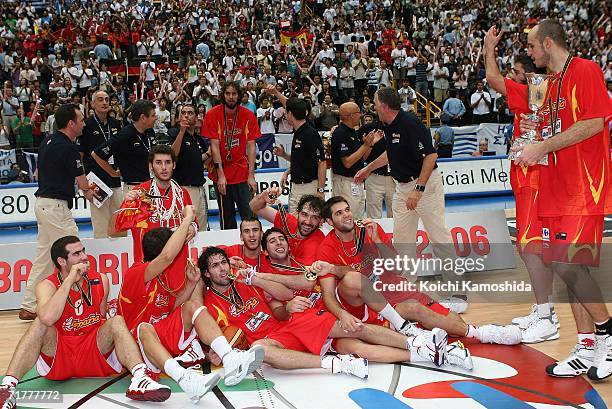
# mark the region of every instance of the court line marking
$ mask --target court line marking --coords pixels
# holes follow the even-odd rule
[[[273,387],[274,388],[268,389],[275,396],[286,406],[291,409],[299,409],[292,404],[282,395]],[[256,371],[252,373],[255,377],[265,382],[266,380],[263,376]]]
[[[92,398],[96,396],[101,392],[110,386],[129,375],[131,373],[126,371],[97,388],[86,395],[68,408],[69,409],[75,409],[81,406]]]
[[[401,366],[397,364],[394,364],[393,374],[392,377],[390,386],[388,390],[388,393],[393,396],[395,395],[398,386],[401,373]]]
[[[481,381],[495,385],[508,387],[533,394],[538,396],[547,398],[570,407],[580,409],[585,409],[582,407],[574,404],[568,401],[563,400],[563,399],[524,387],[513,385],[499,381],[488,379],[473,375],[438,368],[434,368],[427,366],[419,365],[411,363],[401,362],[399,365],[417,368],[419,369],[430,370],[436,372],[444,373]]]
[[[138,407],[134,406],[121,402],[118,401],[104,395],[100,395],[102,394],[98,395],[95,395],[95,397],[106,401],[122,407],[133,409],[139,409]]]

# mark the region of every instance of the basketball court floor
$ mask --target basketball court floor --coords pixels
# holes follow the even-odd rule
[[[363,409],[476,408],[499,409],[530,408],[606,408],[606,402],[612,402],[612,379],[592,385],[585,377],[562,379],[547,377],[544,368],[555,360],[565,358],[577,340],[569,303],[559,302],[554,306],[561,322],[560,339],[533,345],[502,346],[463,342],[470,348],[474,361],[474,371],[466,371],[446,366],[438,368],[425,364],[370,364],[369,379],[362,380],[346,375],[332,375],[322,370],[279,371],[266,366],[236,387],[225,387],[222,383],[194,406],[170,378],[160,380],[172,388],[173,394],[167,402],[155,404],[130,401],[124,394],[130,381],[126,374],[106,379],[76,379],[60,382],[47,381],[39,377],[34,368],[25,376],[19,387],[20,397],[27,398],[19,408],[181,408],[296,409],[359,408]],[[526,296],[521,302],[497,302],[490,300],[472,299],[469,310],[461,316],[468,323],[480,324],[489,323],[508,324],[513,317],[528,314],[532,301]],[[17,319],[17,311],[0,312],[0,374],[4,373],[16,344],[29,325]],[[449,211],[468,211],[478,209],[506,208],[510,232],[513,236],[513,204],[511,199],[502,197],[447,204]],[[469,278],[475,282],[487,282],[502,273],[512,280],[530,280],[522,262],[516,254],[517,269],[474,273]],[[35,241],[35,231],[0,231],[0,243]],[[604,288],[612,288],[612,279],[600,273],[612,271],[612,259],[609,253],[602,260],[598,279]],[[605,243],[612,243],[612,220],[607,220]],[[83,237],[91,237],[91,232],[79,225]],[[555,289],[561,293],[562,286],[556,280]],[[204,371],[220,369],[204,367]],[[218,221],[212,219],[213,229]],[[601,283],[603,277],[609,282]]]

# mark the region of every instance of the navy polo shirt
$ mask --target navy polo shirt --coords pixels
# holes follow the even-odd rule
[[[384,128],[387,154],[392,177],[399,182],[406,183],[418,178],[420,174],[424,158],[428,155],[436,152],[433,146],[431,134],[425,125],[413,114],[400,110],[392,123]]]

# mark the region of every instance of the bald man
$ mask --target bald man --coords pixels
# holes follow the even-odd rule
[[[365,203],[365,193],[363,183],[357,184],[353,181],[355,174],[364,167],[364,161],[370,154],[375,143],[382,138],[383,132],[373,131],[364,136],[362,141],[357,135],[356,130],[360,124],[361,112],[356,103],[348,102],[341,105],[339,110],[340,124],[333,130],[331,140],[331,148],[333,196],[343,196],[347,201],[356,220],[364,217]]]

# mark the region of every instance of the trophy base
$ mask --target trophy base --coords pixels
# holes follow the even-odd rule
[[[508,156],[508,159],[512,161],[516,160],[520,155],[521,152],[516,152],[512,151],[512,148],[521,147],[519,146],[537,144],[541,142],[534,139],[519,137],[514,140],[513,144]],[[548,166],[548,155],[546,155],[538,162],[539,165]]]

